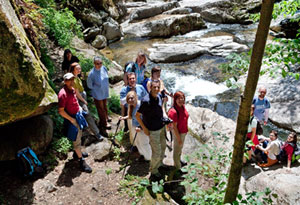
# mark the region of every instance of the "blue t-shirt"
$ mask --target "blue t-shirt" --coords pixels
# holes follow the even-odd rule
[[[138,97],[138,100],[143,100],[144,98],[148,98],[148,93],[144,88],[142,85],[136,84],[136,87],[133,89],[136,93]],[[126,96],[128,92],[132,90],[132,88],[128,86],[124,86],[126,87],[122,87],[120,94],[120,100],[122,105],[125,105],[126,103]]]
[[[132,125],[136,127],[140,126],[140,125],[137,120],[136,117],[136,113],[140,106],[140,101],[138,101],[136,106],[133,110],[132,115]]]
[[[254,112],[254,116],[260,121],[264,121],[264,119],[265,109],[269,109],[270,107],[270,103],[268,99],[266,98],[265,98],[262,100],[261,100],[257,97],[256,96],[253,100],[252,104],[254,104],[255,108]]]

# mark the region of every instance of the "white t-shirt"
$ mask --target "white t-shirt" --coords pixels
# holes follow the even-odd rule
[[[248,129],[248,133],[251,132],[252,132],[252,128],[256,128],[257,126],[257,121],[255,117],[254,117],[252,121],[251,120],[251,124],[249,121]]]
[[[268,157],[273,160],[274,160],[276,159],[276,155],[278,155],[280,151],[280,142],[277,138],[276,140],[272,141],[269,143],[267,148],[266,148],[268,151]]]

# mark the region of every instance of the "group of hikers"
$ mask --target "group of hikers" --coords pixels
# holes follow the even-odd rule
[[[135,62],[126,63],[124,70],[124,85],[120,92],[121,115],[119,121],[124,120],[125,128],[129,130],[130,142],[133,146],[137,148],[142,160],[150,161],[150,167],[151,177],[156,178],[160,178],[159,167],[164,166],[163,161],[167,144],[166,141],[166,133],[168,129],[174,138],[173,159],[175,167],[178,171],[185,162],[181,160],[181,154],[186,134],[188,133],[188,121],[189,115],[185,107],[185,94],[179,90],[173,94],[167,91],[160,77],[161,70],[159,66],[154,66],[151,70],[151,78],[145,78],[145,74],[147,59],[145,54],[140,51],[137,56]],[[94,66],[89,73],[87,80],[87,85],[91,92],[99,117],[99,121],[98,126],[90,114],[87,105],[87,97],[81,80],[79,76],[81,69],[78,58],[72,55],[71,51],[67,49],[64,55],[64,60],[62,65],[64,84],[58,95],[59,101],[59,114],[65,118],[65,126],[67,129],[67,137],[73,141],[74,151],[73,157],[79,160],[81,169],[86,172],[92,172],[91,168],[83,159],[89,155],[81,150],[81,138],[83,128],[88,127],[91,133],[100,141],[109,136],[106,130],[111,129],[111,120],[108,115],[107,106],[107,100],[109,97],[109,91],[108,70],[102,63],[101,57],[94,57]],[[248,128],[247,139],[253,142],[247,148],[248,157],[244,156],[243,163],[249,161],[254,154],[258,160],[258,165],[262,167],[268,167],[287,158],[287,167],[290,168],[293,160],[293,156],[297,148],[297,137],[295,132],[290,133],[285,143],[281,143],[278,139],[277,133],[274,129],[270,133],[269,138],[262,136],[262,126],[267,125],[270,106],[270,102],[265,96],[267,92],[266,88],[260,87],[258,96],[253,99],[251,110],[250,122]],[[167,112],[165,104],[168,100],[167,95],[171,97],[173,102],[171,107]]]
[[[137,148],[137,150],[141,156],[140,160],[150,161],[150,170],[152,178],[160,178],[159,167],[164,166],[163,161],[167,144],[166,141],[166,133],[168,129],[174,137],[174,144],[173,155],[174,165],[178,171],[185,162],[180,159],[185,137],[188,131],[188,121],[189,115],[185,107],[185,94],[179,90],[173,94],[169,93],[164,86],[163,82],[160,78],[161,68],[156,66],[151,69],[151,78],[145,78],[145,72],[147,59],[145,54],[140,51],[137,56],[135,62],[130,62],[125,65],[124,74],[124,85],[121,90],[120,94],[121,114],[119,121],[124,120],[125,128],[129,129],[130,143]],[[81,170],[89,173],[93,171],[90,166],[83,159],[89,155],[81,150],[81,143],[82,131],[86,126],[98,140],[102,141],[104,137],[108,137],[107,130],[112,128],[110,124],[111,120],[108,116],[107,107],[107,100],[109,97],[109,91],[108,70],[102,63],[101,57],[94,57],[94,66],[89,73],[87,80],[87,85],[91,92],[99,117],[99,123],[97,124],[90,114],[87,105],[87,97],[81,80],[79,76],[81,69],[78,58],[72,55],[71,51],[67,49],[64,55],[64,60],[62,65],[64,84],[58,95],[59,103],[59,114],[65,118],[65,124],[68,139],[73,140],[74,152],[73,157],[79,160]],[[172,98],[173,104],[171,108],[166,113],[165,105],[168,100],[167,94]]]
[[[263,130],[262,126],[267,125],[270,106],[270,102],[266,97],[267,89],[264,87],[260,87],[258,91],[259,95],[254,98],[251,106],[250,121],[248,126],[247,139],[250,140],[246,143],[247,145],[247,158],[245,155],[243,161],[245,165],[247,161],[251,161],[252,155],[254,155],[258,162],[258,166],[263,167],[270,167],[278,162],[287,160],[287,168],[290,169],[292,161],[299,158],[295,156],[297,156],[299,151],[297,145],[297,136],[295,132],[291,132],[288,136],[285,142],[281,142],[278,138],[278,134],[276,130],[271,130],[268,137],[263,137]]]

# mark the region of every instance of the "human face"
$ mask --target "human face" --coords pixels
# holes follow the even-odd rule
[[[270,133],[269,136],[269,137],[272,141],[276,140],[275,134],[274,133]]]
[[[266,89],[265,88],[261,88],[259,91],[259,96],[260,98],[264,98],[266,94]]]
[[[81,69],[80,65],[77,65],[74,70],[74,73],[72,73],[76,76],[81,73]]]
[[[160,83],[158,82],[152,82],[151,87],[151,94],[156,97],[160,90]]]
[[[69,62],[70,60],[71,62],[72,54],[71,53],[67,53],[66,56]]]
[[[68,89],[72,89],[72,88],[74,85],[74,78],[72,78],[68,80],[64,80],[64,82]]]
[[[294,136],[290,134],[287,139],[288,142],[292,142],[294,140]]]
[[[153,73],[153,79],[159,79],[160,77],[160,73],[162,72],[159,71],[157,71]]]
[[[145,61],[145,55],[139,55],[137,58],[137,62],[139,65],[143,65]]]
[[[136,83],[136,80],[135,75],[128,75],[128,83],[130,87],[135,87]]]
[[[128,102],[126,102],[130,105],[134,105],[135,103],[135,99],[134,95],[130,95],[127,99],[128,99]]]
[[[185,104],[185,100],[184,96],[181,96],[176,99],[176,104],[180,107],[181,107]]]
[[[97,70],[99,70],[100,69],[102,65],[102,61],[98,60],[94,62],[94,65]]]

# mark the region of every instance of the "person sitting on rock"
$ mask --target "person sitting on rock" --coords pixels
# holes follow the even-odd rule
[[[273,130],[271,130],[269,135],[270,141],[270,142],[266,148],[261,147],[263,146],[257,145],[256,144],[256,148],[262,151],[266,154],[267,154],[267,163],[257,164],[261,167],[268,167],[273,165],[277,163],[278,161],[276,156],[279,155],[280,151],[280,146],[281,144],[279,140],[278,141],[277,131]]]
[[[158,170],[159,166],[163,166],[163,160],[165,155],[166,143],[164,132],[163,112],[162,107],[163,99],[159,93],[160,89],[160,81],[151,81],[151,88],[149,98],[142,101],[139,109],[136,114],[136,118],[143,130],[146,135],[149,136],[152,153],[150,164],[150,170],[151,174],[150,178],[157,179],[161,177],[161,175]]]
[[[126,96],[126,102],[128,106],[128,115],[124,117],[120,116],[119,118],[120,120],[124,120],[128,119],[130,120],[127,120],[129,128],[130,134],[130,139],[131,139],[135,141],[130,143],[137,147],[138,150],[141,156],[143,156],[143,160],[150,161],[152,152],[151,153],[151,148],[149,142],[149,137],[142,131],[141,130],[140,125],[137,120],[136,117],[136,113],[140,106],[140,102],[135,91],[130,91]],[[134,140],[134,137],[137,132],[136,139]]]
[[[71,51],[70,49],[66,49],[64,52],[64,56],[62,64],[62,70],[64,73],[64,74],[68,72],[70,72],[70,65],[75,62],[77,62],[78,64],[79,60],[76,56],[73,56]]]
[[[297,136],[295,132],[291,132],[288,136],[286,142],[281,146],[281,150],[279,156],[279,160],[282,161],[286,159],[287,159],[287,168],[290,169],[292,161],[292,159],[294,152],[297,147]]]
[[[59,91],[58,98],[58,107],[59,105],[58,111],[61,116],[65,119],[64,125],[66,126],[68,132],[67,137],[73,141],[73,147],[77,157],[74,157],[79,159],[81,169],[86,172],[90,173],[92,170],[89,165],[85,162],[84,157],[87,157],[87,153],[81,151],[81,145],[82,129],[88,125],[85,119],[82,114],[82,110],[80,106],[76,97],[76,93],[74,88],[73,88],[75,76],[71,73],[66,73],[63,77],[65,86]]]
[[[74,81],[74,87],[76,94],[76,96],[78,100],[80,105],[85,112],[87,112],[88,113],[84,116],[87,121],[90,129],[94,135],[95,137],[96,135],[97,140],[102,141],[103,139],[95,122],[95,121],[89,112],[87,105],[88,105],[87,101],[86,91],[85,93],[84,88],[81,80],[78,75],[81,73],[81,68],[80,64],[75,62],[76,63],[72,63],[70,67],[70,72],[75,76]]]
[[[252,152],[255,150],[255,146],[259,144],[258,138],[256,134],[257,123],[257,119],[253,116],[254,110],[254,105],[251,106],[250,117],[250,121],[248,126],[247,139],[253,141],[251,142],[255,145],[253,146],[248,147],[248,152],[247,150],[248,156],[248,160],[251,160],[252,156]],[[247,159],[244,155],[243,161],[244,165],[246,163]]]

